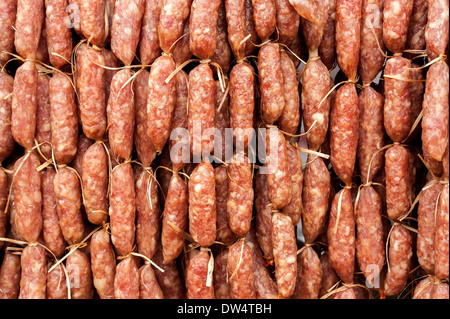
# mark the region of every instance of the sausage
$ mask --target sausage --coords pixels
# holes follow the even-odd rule
[[[332,299],[357,299],[355,291],[355,289],[351,287],[350,287],[338,292],[337,292],[334,294]]]
[[[278,125],[281,130],[290,134],[294,134],[297,132],[300,122],[300,96],[298,88],[297,73],[294,63],[286,52],[282,50],[281,55],[281,67],[283,78],[283,89],[285,105],[281,114],[278,120]]]
[[[14,138],[17,143],[26,149],[30,149],[33,145],[36,122],[37,96],[38,75],[35,62],[27,61],[17,68],[14,79],[13,95],[11,107],[11,131]]]
[[[422,131],[422,145],[426,149],[430,156],[441,162],[446,146],[445,140],[448,139],[449,131],[449,103],[448,99],[449,91],[449,66],[443,61],[439,61],[430,66],[426,76],[425,90],[423,104]]]
[[[60,264],[57,266],[47,274],[47,281],[46,285],[47,295],[47,299],[68,299],[68,289],[67,285],[66,276],[63,269],[63,266]],[[50,266],[51,264],[47,265]]]
[[[431,293],[433,289],[433,284],[432,277],[427,277],[423,279],[417,284],[417,285],[414,290],[413,298],[411,299],[431,299]]]
[[[256,31],[258,35],[262,42],[266,42],[274,32],[276,27],[277,20],[276,19],[276,8],[275,4],[273,0],[252,0],[253,12],[253,19]]]
[[[15,143],[12,133],[11,129],[11,118],[12,106],[11,108],[14,81],[13,77],[6,73],[7,72],[0,71],[0,136],[0,163],[4,161],[13,151]]]
[[[139,271],[137,265],[133,258],[129,257],[119,262],[116,267],[116,273],[114,281],[114,293],[115,299],[139,299],[140,293],[139,286],[140,288]]]
[[[309,131],[306,136],[308,148],[312,150],[317,150],[323,143],[326,137],[329,125],[330,105],[330,97],[325,98],[331,87],[330,74],[328,71],[326,66],[319,60],[310,60],[304,68],[303,71],[301,97],[301,101],[302,117],[305,131]]]
[[[163,293],[159,284],[156,278],[155,273],[151,265],[146,263],[146,264],[140,267],[138,273],[139,271],[139,299],[163,299],[164,297]]]
[[[359,94],[358,98],[359,102],[359,112],[360,116],[359,127],[359,138],[357,148],[357,157],[358,165],[361,175],[361,180],[365,183],[372,180],[379,170],[382,168],[384,156],[382,151],[378,151],[385,145],[385,133],[383,121],[383,96],[370,86],[362,89]]]
[[[334,197],[331,206],[329,221],[327,232],[329,255],[331,263],[334,269],[343,282],[349,284],[353,283],[355,256],[355,224],[351,194],[350,189],[341,189]]]
[[[40,173],[36,170],[40,163],[39,159],[32,152],[28,155],[25,155],[17,160],[14,165],[14,194],[15,220],[14,222],[18,232],[27,242],[32,243],[36,242],[42,230],[42,226],[43,222],[41,210],[42,203],[41,182],[41,178]]]
[[[58,259],[64,254],[66,246],[66,242],[62,233],[58,214],[56,206],[56,199],[53,180],[56,173],[54,169],[48,167],[41,175],[42,210],[42,214],[43,224],[42,233],[45,245]]]
[[[320,260],[322,272],[321,288],[319,293],[319,297],[321,297],[328,293],[331,288],[339,281],[339,277],[336,273],[331,264],[328,251],[326,251],[320,256]]]
[[[409,183],[410,179],[409,162],[409,158],[408,151],[403,147],[399,145],[395,145],[388,149],[385,154],[386,187],[386,197],[387,213],[390,218],[394,220],[397,220],[408,212],[410,205]]]
[[[166,142],[170,135],[170,127],[176,101],[176,79],[171,79],[167,84],[165,81],[168,77],[176,68],[175,64],[172,58],[168,56],[160,56],[153,63],[150,72],[148,84],[147,107],[147,132],[157,152],[161,152]]]
[[[172,51],[174,42],[182,36],[184,24],[189,17],[192,0],[163,0],[158,28],[159,44],[163,52],[170,54]]]
[[[102,223],[107,221],[108,216],[107,212],[108,208],[108,184],[109,180],[108,171],[108,158],[104,146],[99,143],[93,143],[86,151],[83,157],[82,166],[82,174],[81,174],[83,190],[84,206],[86,210],[87,217],[90,222],[97,225],[101,225]]]
[[[20,266],[21,270],[20,281],[20,291],[17,299],[46,299],[47,266],[46,257],[44,248],[38,245],[28,245],[23,250],[20,259]]]
[[[323,33],[322,40],[320,44],[318,54],[321,58],[321,60],[328,70],[330,70],[334,67],[336,60],[336,52],[335,48],[336,44],[335,39],[335,34],[336,12],[336,0],[328,0],[328,15],[326,24]]]
[[[20,287],[21,267],[21,257],[9,251],[5,251],[5,252],[0,269],[0,299],[17,299],[19,292]]]
[[[111,148],[116,155],[125,160],[130,159],[133,147],[134,121],[135,117],[134,104],[134,95],[132,89],[132,85],[129,81],[131,77],[131,73],[130,69],[125,69],[116,73],[112,79],[110,95],[107,108],[108,126],[108,137]]]
[[[413,256],[412,237],[411,232],[401,225],[396,224],[391,231],[388,256],[389,256],[389,265],[385,280],[383,289],[386,296],[391,296],[400,293],[405,287],[412,265],[412,254]]]
[[[81,26],[81,22],[80,9],[77,0],[68,0],[68,5],[66,8],[67,12],[69,15],[69,27],[73,29],[76,33],[77,35],[82,36]]]
[[[254,74],[253,76],[254,69],[250,64],[243,62],[235,65],[230,72],[229,89],[229,118],[230,126],[233,130],[234,142],[238,151],[244,151],[252,140],[253,136],[253,115],[255,107]]]
[[[278,291],[278,296],[283,299],[289,298],[294,292],[296,283],[297,269],[297,248],[295,230],[291,218],[278,212],[275,212],[272,217],[272,233],[273,251],[275,266],[275,274]]]
[[[106,1],[102,0],[77,0],[79,8],[80,14],[80,29],[85,38],[91,43],[98,47],[103,47],[105,41],[107,37],[105,24],[107,20],[105,19],[106,13]]]
[[[228,220],[227,211],[227,201],[229,189],[229,179],[227,171],[227,167],[225,165],[221,165],[215,168],[215,185],[216,207],[216,225],[217,233],[216,235],[217,241],[224,243],[227,247],[234,243],[237,237],[233,232],[230,227]]]
[[[216,35],[216,45],[214,53],[212,57],[211,56],[211,61],[217,63],[225,74],[229,74],[228,73],[230,67],[231,57],[232,54],[230,45],[228,41],[228,36],[226,15],[225,8],[225,2],[221,0],[221,4],[219,8],[218,15]]]
[[[335,37],[336,45],[336,53],[339,66],[348,79],[354,80],[357,74],[360,54],[361,15],[362,0],[337,0],[336,11],[336,39]]]
[[[35,59],[37,54],[38,47],[45,16],[44,7],[44,0],[17,0],[17,11],[14,29],[15,29],[14,38],[14,43],[16,51],[20,56],[26,59]]]
[[[361,33],[360,56],[358,71],[363,83],[371,83],[382,69],[384,64],[385,58],[381,52],[385,52],[383,40],[383,0],[362,0],[361,23]]]
[[[443,187],[441,183],[435,183],[433,184],[427,184],[422,191],[419,199],[417,212],[418,222],[417,244],[416,251],[419,264],[428,274],[434,274],[435,264],[435,236],[436,232],[435,213],[439,206],[439,201]]]
[[[161,241],[163,249],[164,261],[166,263],[170,262],[179,256],[183,250],[186,240],[171,227],[170,222],[180,229],[186,232],[188,227],[188,186],[181,176],[176,173],[174,173],[171,178],[165,201],[162,222]]]
[[[401,142],[407,137],[410,129],[412,120],[411,116],[410,83],[406,80],[410,79],[410,71],[407,69],[411,67],[411,63],[408,59],[401,57],[394,57],[387,60],[384,70],[384,94],[385,98],[384,113],[384,124],[386,132],[394,142]],[[387,76],[395,76],[405,80],[390,78]]]
[[[139,46],[140,60],[143,65],[147,65],[152,63],[161,53],[161,48],[159,47],[158,28],[160,17],[161,9],[163,1],[159,0],[146,0],[144,6],[144,13],[142,17],[140,35]]]
[[[214,288],[213,282],[209,283],[209,287],[207,284],[207,280],[209,275],[208,272],[210,260],[210,254],[204,250],[200,250],[195,256],[191,257],[186,270],[186,277],[187,299],[215,299]]]
[[[147,171],[143,171],[139,176],[135,184],[136,196],[136,240],[138,251],[141,254],[151,258],[156,253],[158,239],[160,236],[161,228],[160,219],[161,210],[159,201],[158,186],[155,177]],[[134,218],[129,220],[129,222],[134,224]],[[132,244],[131,238],[129,244]],[[129,235],[132,235],[131,230]]]
[[[15,23],[17,10],[17,0],[6,0],[1,2],[0,7],[0,13],[1,11],[0,20],[0,32],[2,35],[0,42],[0,66],[2,66],[8,61],[10,57],[7,52],[14,52],[14,39],[15,31],[13,27]]]
[[[114,12],[112,17],[111,36],[111,49],[118,59],[122,61],[126,66],[130,66],[134,59],[140,37],[141,23],[145,9],[145,0],[132,0],[130,1],[115,1]]]
[[[449,186],[447,182],[443,187],[440,197],[439,207],[436,218],[435,252],[435,274],[438,279],[447,279],[449,276],[449,238],[448,240],[449,228],[448,224],[449,216]]]
[[[259,244],[256,237],[255,228],[252,226],[250,230],[245,237],[245,244],[250,248],[252,252],[253,266],[254,284],[256,292],[256,299],[274,299],[277,297],[278,293],[277,287],[273,279],[271,274],[265,264],[263,253]]]
[[[239,237],[244,237],[245,235],[250,229],[253,210],[253,203],[254,197],[253,186],[252,165],[248,157],[241,153],[233,156],[227,168],[227,172],[229,179],[229,183],[227,203],[227,210],[228,222],[231,230]]]
[[[52,143],[51,145],[52,137],[51,115],[50,90],[49,84],[51,78],[44,74],[38,74],[37,90],[38,94],[37,93],[36,115],[36,123],[34,135],[36,140],[39,145],[39,154],[41,153],[49,160],[52,156]]]
[[[116,262],[113,247],[111,244],[110,236],[106,229],[101,229],[92,235],[90,242],[90,257],[93,280],[93,285],[95,288],[97,293],[101,299],[114,299],[114,281],[116,269]]]
[[[230,45],[232,51],[237,61],[242,61],[245,54],[245,48],[247,44],[242,42],[247,35],[246,24],[246,0],[225,0],[225,6],[227,25],[228,37],[228,41]]]
[[[134,145],[137,153],[137,157],[144,167],[150,167],[156,156],[155,148],[150,138],[147,133],[147,107],[148,85],[149,71],[142,69],[138,75],[135,78],[133,82],[134,102],[135,116],[134,139]]]
[[[75,100],[75,93],[70,79],[64,74],[58,72],[51,77],[49,84],[50,102],[51,110],[50,114],[51,124],[51,138],[53,149],[53,154],[57,164],[67,164],[73,159],[77,151],[78,137],[78,123],[77,106]]]
[[[414,291],[413,299],[448,299],[449,293],[449,287],[447,283],[437,281],[434,277],[426,277],[419,282],[415,288]]]
[[[290,45],[294,40],[297,36],[300,24],[300,17],[293,6],[290,4],[289,0],[275,0],[276,16],[276,27],[278,31],[278,42],[286,45]]]
[[[211,131],[214,127],[214,94],[215,84],[211,68],[206,64],[200,64],[189,72],[188,117],[188,128],[190,139],[191,152],[194,157],[194,162],[196,158],[203,157],[203,154],[207,154],[212,151],[213,145],[213,136]]]
[[[56,68],[60,68],[71,62],[72,48],[72,36],[71,31],[68,27],[68,20],[69,16],[67,10],[68,4],[68,0],[45,0],[45,8],[46,12],[45,21],[45,27],[47,35],[47,43],[50,63]]]
[[[426,49],[425,32],[427,23],[428,9],[428,0],[414,0],[413,6],[408,29],[406,44],[406,49],[413,50],[422,50]],[[414,57],[414,54],[408,54],[407,57]]]
[[[357,263],[368,283],[372,285],[381,273],[385,260],[384,231],[382,221],[382,209],[381,198],[372,186],[365,186],[360,189],[358,204],[357,202],[355,215],[356,229],[356,255]]]
[[[261,113],[263,121],[268,124],[273,124],[281,115],[285,105],[283,89],[283,75],[281,67],[281,58],[279,45],[275,43],[267,43],[261,47],[258,53],[258,68],[260,85],[261,103]]]
[[[336,175],[347,185],[351,183],[355,165],[359,134],[359,117],[358,96],[356,90],[356,85],[352,83],[348,83],[339,88],[336,94],[335,101],[330,113],[330,162]]]
[[[227,267],[227,262],[228,250],[223,250],[215,257],[214,262],[214,270],[213,274],[214,278],[214,285],[215,299],[231,299],[230,288],[230,284],[228,280]]]
[[[169,141],[170,157],[172,164],[172,168],[176,171],[180,170],[190,161],[189,140],[186,133],[188,128],[188,75],[181,69],[176,75],[176,100],[170,126],[170,137]],[[179,148],[175,154],[175,148],[172,153],[172,149],[176,144]]]
[[[291,218],[295,227],[298,224],[301,218],[302,206],[303,175],[302,168],[302,160],[299,151],[291,144],[287,144],[288,161],[289,173],[291,180],[292,184],[291,193],[291,198],[288,204],[282,208],[281,212],[287,215]]]
[[[269,259],[273,259],[273,248],[271,235],[272,227],[272,209],[270,205],[270,200],[268,195],[267,180],[267,175],[262,173],[258,171],[255,178],[255,192],[254,190],[255,198],[255,235],[257,242],[265,256]]]
[[[446,48],[448,47],[449,39],[449,16],[447,13],[449,10],[449,3],[446,1],[440,1],[434,0],[432,1],[428,1],[428,7],[427,22],[425,30],[425,36],[426,46],[428,57],[430,61],[441,55],[446,54]]]
[[[408,29],[413,7],[414,0],[388,0],[384,2],[383,17],[383,42],[388,50],[394,53],[400,53],[404,51],[406,44]]]
[[[67,257],[66,262],[66,270],[69,276],[71,292],[72,299],[92,299],[94,292],[93,282],[90,261],[87,254],[78,249],[71,254]]]
[[[193,0],[191,8],[189,31],[189,46],[192,54],[202,60],[211,58],[214,54],[216,47],[217,24],[219,8],[221,4],[221,0]]]
[[[246,245],[244,240],[240,240],[228,248],[227,261],[227,272],[230,289],[230,293],[231,299],[256,299],[256,292],[254,282],[252,250]]]
[[[297,258],[297,265],[298,270],[295,289],[294,293],[291,298],[296,299],[318,299],[321,286],[322,276],[322,270],[320,261],[319,257],[312,247],[310,245],[300,253]]]
[[[100,66],[105,65],[104,55],[100,52],[93,50],[83,44],[76,50],[76,82],[79,98],[79,114],[83,131],[86,136],[91,139],[96,140],[102,139],[106,131],[107,120],[106,115],[106,108],[104,84],[105,69]]]
[[[265,170],[267,181],[268,195],[273,207],[276,209],[281,209],[287,205],[290,202],[292,194],[292,182],[289,173],[289,169],[287,147],[287,143],[284,136],[275,126],[266,130],[266,145]]]
[[[192,57],[192,53],[190,49],[189,43],[190,39],[188,35],[189,35],[189,19],[186,19],[186,21],[184,25],[182,34],[173,45],[173,50],[172,55],[176,65],[179,66],[183,63],[190,59]]]
[[[14,186],[12,182],[12,178],[13,177],[8,174],[8,186],[10,189],[10,194],[9,192],[10,200],[10,206],[8,207],[9,221],[9,225],[10,229],[9,230],[10,236],[11,238],[24,241],[24,239],[20,234],[16,225],[15,220],[15,215],[16,207],[14,197]],[[14,164],[9,164],[9,168],[13,167]],[[6,199],[6,196],[4,200],[6,204],[7,197]]]
[[[290,3],[295,9],[300,16],[305,19],[314,22],[318,22],[318,12],[317,3],[313,0],[289,0]]]
[[[84,155],[88,148],[93,144],[92,140],[88,138],[81,132],[78,139],[77,152],[74,157],[70,164],[70,166],[74,168],[81,177],[82,175],[82,164]]]
[[[228,161],[231,155],[233,147],[232,143],[228,143],[228,139],[231,138],[229,130],[231,126],[230,107],[230,96],[226,90],[222,93],[222,86],[219,80],[215,80],[215,119],[214,148],[214,154],[215,160],[219,159],[223,162]],[[227,78],[224,78],[224,86],[231,89]],[[240,145],[235,147],[239,150],[245,148]],[[246,140],[246,135],[242,139]],[[250,134],[253,136],[250,132],[245,132]]]
[[[433,285],[433,288],[431,294],[431,299],[448,299],[449,297],[449,287],[448,283],[442,282],[441,283]]]
[[[310,154],[305,167],[303,181],[302,204],[303,204],[301,217],[302,221],[302,231],[305,239],[305,243],[313,243],[324,228],[329,207],[329,201],[331,190],[331,176],[322,158]]]
[[[186,299],[186,288],[184,279],[181,274],[178,268],[177,261],[175,260],[169,263],[165,264],[163,261],[162,247],[159,243],[156,253],[152,259],[158,266],[164,270],[164,272],[158,271],[160,270],[155,271],[155,275],[163,293],[164,297],[167,299]]]
[[[68,167],[63,167],[58,169],[53,180],[55,197],[56,199],[56,206],[60,222],[61,231],[67,243],[71,245],[79,243],[84,237],[84,227],[83,218],[80,210],[81,208],[81,193],[80,182],[77,176]]]
[[[188,215],[189,221],[189,232],[195,242],[203,247],[208,247],[214,243],[216,236],[216,215],[215,180],[214,169],[210,162],[202,162],[191,173],[188,185],[189,207]]]
[[[129,163],[125,163],[112,170],[110,177],[109,210],[111,235],[111,239],[117,253],[123,255],[125,255],[132,251],[135,237],[135,217],[136,213],[135,194],[135,190],[132,167]]]
[[[328,15],[328,1],[321,1],[315,0],[317,7],[317,22],[308,21],[307,19],[302,19],[301,29],[304,37],[305,43],[308,49],[310,59],[314,57],[318,56],[318,50],[323,37],[324,31],[327,23]]]

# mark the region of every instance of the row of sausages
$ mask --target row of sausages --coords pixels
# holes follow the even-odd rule
[[[358,1],[282,1],[115,1],[109,36],[106,16],[109,2],[78,1],[80,26],[77,34],[85,39],[75,46],[72,60],[72,33],[60,22],[67,18],[67,1],[45,1],[47,42],[53,77],[43,75],[49,68],[37,61],[43,16],[26,1],[17,1],[16,13],[12,10],[15,21],[14,48],[24,62],[12,77],[2,70],[0,77],[5,114],[1,162],[10,156],[16,143],[25,148],[25,156],[14,161],[10,182],[3,178],[5,206],[11,201],[13,238],[30,243],[22,252],[21,298],[45,297],[44,282],[51,283],[41,242],[58,258],[66,256],[66,269],[77,268],[80,281],[69,290],[73,297],[91,298],[94,286],[99,297],[135,298],[151,287],[146,296],[180,296],[180,292],[162,293],[164,284],[154,276],[163,272],[148,266],[160,247],[159,267],[172,266],[181,253],[186,257],[184,280],[168,279],[178,292],[185,286],[188,298],[213,298],[229,284],[229,297],[318,298],[324,276],[317,251],[312,248],[320,235],[327,234],[329,263],[345,289],[334,297],[356,297],[355,260],[367,279],[374,264],[380,271],[389,256],[388,270],[383,290],[386,295],[397,295],[405,288],[411,267],[414,241],[404,220],[410,213],[415,193],[412,153],[405,146],[421,109],[423,153],[428,166],[440,171],[420,195],[417,253],[421,267],[436,278],[436,288],[447,284],[439,282],[448,278],[448,230],[448,98],[448,66],[445,61],[449,30],[445,28],[447,1],[429,1],[420,47],[408,36],[416,10],[424,12],[424,1]],[[178,140],[167,142],[173,130],[180,127],[189,131],[189,149],[195,154],[213,151],[212,137],[194,133],[199,121],[201,134],[209,128],[234,128],[234,142],[247,146],[252,137],[247,130],[267,126],[265,173],[255,173],[247,155],[236,153],[228,164],[215,167],[206,160],[193,168],[172,159],[164,204],[159,202],[158,184],[153,163],[159,152],[168,153]],[[371,183],[384,166],[387,216],[393,221],[387,257],[384,249],[381,200]],[[417,65],[401,55],[405,49],[428,50],[428,60],[432,62],[426,75],[425,91],[418,83],[424,79]],[[301,73],[301,89],[299,93],[296,68],[299,61],[292,49],[298,39],[300,21],[308,59]],[[304,166],[296,145],[287,140],[300,130],[300,108],[310,154]],[[334,66],[325,65],[326,52],[335,56],[346,81],[335,93],[329,70]],[[346,187],[334,193],[331,173],[320,154],[328,145],[332,172]],[[88,224],[104,226],[93,234],[85,253],[82,247],[88,232],[81,210],[85,210]],[[355,201],[351,191],[357,161],[363,184]],[[301,218],[305,246],[298,253],[295,227]],[[383,95],[369,85],[381,70],[384,77]],[[213,261],[211,247],[218,241],[229,247]],[[430,189],[428,206],[435,205],[436,219],[429,218],[429,210],[420,210]],[[193,55],[200,63],[187,73],[180,69]],[[275,265],[275,282],[266,269],[263,256]],[[146,263],[140,271],[134,255],[134,244]],[[185,237],[203,248],[186,251]],[[385,132],[393,144],[383,156],[379,149],[386,145]],[[139,44],[141,65],[131,71]],[[61,288],[63,268],[58,263],[57,285]],[[131,162],[134,150],[140,164],[133,169]],[[60,12],[58,32],[50,26]],[[252,236],[253,205],[256,209],[253,240],[247,237]],[[258,48],[255,67],[248,58]],[[72,76],[59,70],[73,66]],[[357,76],[361,77],[363,86],[358,94]],[[384,47],[394,55],[385,59]],[[44,1],[36,1],[35,6],[44,8]],[[64,255],[65,246],[71,246],[70,254]],[[253,20],[254,35],[247,29]],[[34,28],[22,27],[23,19]],[[189,169],[188,182],[181,176]],[[66,45],[50,47],[59,40]],[[226,255],[226,266],[218,264]],[[383,23],[375,23],[382,13]],[[223,289],[216,288],[226,278]],[[413,115],[413,104],[420,110]],[[237,61],[231,67],[232,54]]]

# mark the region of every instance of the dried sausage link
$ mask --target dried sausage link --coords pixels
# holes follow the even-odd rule
[[[275,212],[272,218],[272,232],[273,250],[275,266],[275,274],[278,290],[279,297],[284,299],[290,297],[294,292],[297,274],[297,247],[294,227],[291,218],[281,213]]]
[[[240,240],[228,248],[227,261],[227,269],[228,279],[230,286],[230,294],[232,299],[256,299],[256,293],[254,284],[253,263],[252,250],[245,244],[244,240]]]
[[[334,269],[343,282],[349,284],[353,283],[356,244],[355,246],[355,224],[351,193],[350,189],[341,189],[334,197],[331,205],[330,216],[327,233],[329,254],[331,263]]]
[[[194,170],[191,174],[188,185],[189,201],[189,210],[188,214],[189,222],[189,232],[195,242],[204,247],[207,247],[213,244],[216,238],[216,209],[215,186],[215,178],[214,169],[211,163],[207,162],[201,162]]]
[[[402,53],[404,50],[406,45],[408,29],[413,7],[414,0],[387,0],[384,2],[383,17],[383,41],[387,49],[394,53]]]

